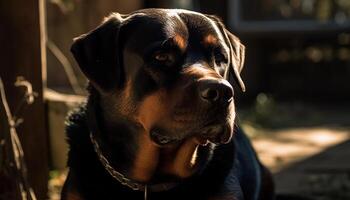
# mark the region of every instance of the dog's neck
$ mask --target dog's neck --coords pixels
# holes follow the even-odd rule
[[[101,150],[107,159],[112,167],[132,180],[142,183],[153,183],[174,181],[180,178],[187,178],[196,173],[200,172],[205,166],[210,159],[214,145],[209,145],[205,147],[199,146],[189,139],[184,141],[180,144],[165,148],[162,148],[154,144],[151,140],[148,133],[138,128],[129,121],[122,118],[114,121],[112,125],[103,120],[103,116],[98,116],[99,112],[94,109],[100,109],[92,100],[88,104],[88,113],[89,128],[92,132],[95,138],[101,138],[97,140]]]

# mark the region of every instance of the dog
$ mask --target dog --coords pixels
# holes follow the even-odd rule
[[[143,9],[124,16],[115,12],[108,17],[94,30],[75,39],[71,50],[81,70],[85,74],[89,81],[87,102],[69,116],[66,129],[69,146],[68,163],[69,171],[62,192],[62,200],[157,199],[199,199],[222,200],[245,199],[250,200],[274,198],[273,184],[270,173],[259,161],[247,137],[235,122],[234,87],[244,91],[245,87],[240,75],[244,62],[245,47],[236,36],[229,32],[220,19],[214,16],[180,9]]]

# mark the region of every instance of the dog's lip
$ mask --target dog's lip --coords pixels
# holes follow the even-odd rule
[[[224,127],[226,126],[222,124],[216,124],[204,128],[199,134],[196,134],[196,141],[201,145],[207,145],[209,142],[212,143],[219,145],[220,144],[224,144],[228,143],[228,137],[226,137],[228,128]]]
[[[208,138],[207,138],[200,136],[193,136],[182,138],[174,138],[167,136],[162,135],[157,133],[158,132],[151,132],[151,138],[153,142],[157,145],[162,146],[164,147],[178,144],[187,139],[191,139],[193,138],[195,142],[199,145],[206,146],[209,142]]]
[[[152,130],[150,133],[150,137],[152,141],[156,144],[160,146],[163,146],[173,144],[178,142],[182,140],[183,139],[172,137],[165,135],[162,134],[156,130]]]
[[[230,129],[226,124],[220,123],[210,123],[212,124],[206,126],[198,131],[193,131],[192,133],[188,134],[184,137],[169,136],[164,134],[159,130],[152,130],[150,133],[151,140],[156,144],[160,146],[164,146],[173,145],[180,143],[185,140],[191,138],[199,145],[205,146],[209,143],[220,144],[225,144],[229,142],[231,138],[231,133],[229,133]]]

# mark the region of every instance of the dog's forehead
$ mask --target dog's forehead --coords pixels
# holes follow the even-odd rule
[[[140,23],[134,30],[138,36],[133,40],[139,40],[144,43],[165,40],[177,36],[179,36],[185,40],[187,40],[191,37],[201,40],[209,36],[223,42],[225,40],[223,36],[216,23],[210,18],[203,14],[191,11],[179,9],[144,9],[134,13],[135,17],[132,17],[132,20]]]
[[[144,48],[150,44],[157,42],[161,42],[173,37],[179,36],[185,40],[188,35],[186,26],[178,16],[174,16],[168,15],[164,10],[155,12],[155,10],[150,10],[142,10],[131,14],[131,15],[126,22],[125,25],[126,28],[124,28],[127,42],[127,47],[135,47],[140,48]]]

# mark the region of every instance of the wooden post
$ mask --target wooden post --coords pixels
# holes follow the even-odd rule
[[[33,104],[24,109],[19,115],[25,120],[17,129],[24,150],[25,158],[28,170],[29,181],[39,199],[47,199],[48,165],[48,156],[47,133],[45,113],[45,108],[43,98],[43,81],[42,70],[46,68],[45,53],[45,30],[43,26],[44,0],[28,0],[24,1],[18,0],[13,0],[9,1],[0,1],[0,42],[1,46],[0,51],[0,75],[3,79],[9,104],[12,111],[15,111],[16,107],[20,104],[24,90],[13,85],[17,76],[23,76],[33,85],[33,90],[37,92],[38,96]]]

